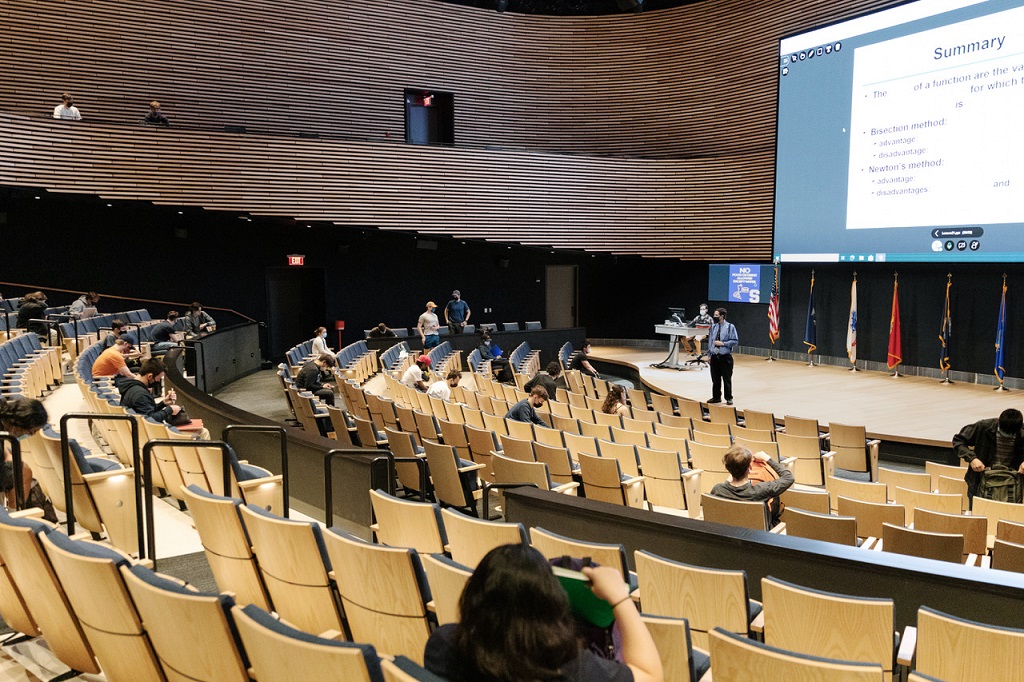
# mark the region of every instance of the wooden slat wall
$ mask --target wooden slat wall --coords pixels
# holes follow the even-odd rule
[[[666,11],[599,17],[553,17],[504,14],[428,0],[369,0],[341,5],[320,0],[296,3],[231,0],[126,4],[116,1],[1,0],[0,110],[23,115],[48,115],[64,90],[72,91],[85,117],[132,123],[142,117],[150,98],[160,99],[176,127],[160,133],[90,124],[72,132],[59,124],[5,117],[4,134],[26,159],[11,183],[41,182],[43,187],[378,226],[629,253],[688,258],[767,258],[770,253],[777,53],[777,39],[794,31],[895,3],[890,0],[711,0]],[[455,93],[456,143],[492,150],[421,149],[394,143],[403,136],[403,88],[424,87]],[[226,124],[348,136],[366,143],[209,135],[183,128]],[[60,167],[75,168],[84,149],[108,169],[96,176],[88,164],[62,176],[47,159],[46,138],[57,148],[73,138],[79,145]],[[181,169],[169,169],[164,158],[183,158]],[[642,156],[646,159],[601,158],[597,155]],[[567,150],[575,156],[538,153]],[[239,157],[217,155],[238,148]]]

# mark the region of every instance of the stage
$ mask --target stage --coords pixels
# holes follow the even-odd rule
[[[941,384],[935,379],[908,376],[893,378],[886,373],[864,371],[852,372],[845,368],[830,366],[809,366],[805,363],[782,360],[769,362],[763,357],[736,355],[733,381],[734,405],[739,410],[749,409],[772,412],[780,421],[786,414],[817,419],[823,428],[830,422],[866,426],[869,435],[887,442],[950,448],[952,436],[964,425],[985,418],[996,417],[1007,407],[1024,407],[1024,395],[1018,396],[1016,392],[996,392],[991,386],[963,383]],[[591,359],[634,367],[645,385],[658,392],[703,401],[711,397],[710,373],[707,368],[680,370],[654,368],[649,365],[663,361],[668,350],[594,345]]]

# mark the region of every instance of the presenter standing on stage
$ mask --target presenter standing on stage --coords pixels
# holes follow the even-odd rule
[[[709,403],[720,403],[722,399],[722,385],[724,382],[724,395],[727,405],[733,405],[732,378],[734,361],[732,353],[738,345],[738,335],[735,326],[726,320],[726,309],[721,307],[715,310],[714,317],[714,324],[710,327],[709,340],[710,371],[713,389],[713,396]]]

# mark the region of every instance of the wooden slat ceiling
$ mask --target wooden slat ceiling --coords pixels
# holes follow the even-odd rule
[[[2,151],[18,159],[17,169],[0,169],[2,182],[210,208],[546,245],[679,258],[766,258],[770,256],[777,52],[779,36],[892,3],[877,0],[709,1],[638,15],[568,17],[504,14],[429,0],[283,3],[234,0],[130,4],[114,1],[0,0],[4,60],[0,60],[0,109],[4,110]],[[397,143],[403,136],[403,90],[409,86],[454,93],[457,149],[419,148]],[[43,120],[67,89],[90,122],[76,127]],[[175,126],[166,132],[135,128],[151,98],[159,98]],[[345,138],[338,140],[210,133],[202,130],[226,125]]]

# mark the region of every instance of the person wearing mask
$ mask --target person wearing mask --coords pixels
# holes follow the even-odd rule
[[[511,420],[536,424],[542,426],[548,426],[537,414],[536,410],[544,406],[548,398],[547,390],[542,386],[536,386],[531,391],[529,396],[518,402],[510,408],[504,417],[507,420]]]
[[[727,405],[733,405],[732,377],[734,365],[733,352],[738,345],[738,336],[736,328],[726,320],[726,309],[721,307],[715,310],[713,323],[709,332],[709,362],[713,393],[709,403],[722,403],[723,389],[724,384],[724,395]]]
[[[327,329],[321,325],[315,331],[312,340],[312,350],[311,354],[314,356],[329,355],[335,358],[337,357],[335,353],[331,351],[326,342],[327,334]]]
[[[696,357],[701,357],[700,344],[708,336],[704,335],[691,338],[683,336],[680,337],[680,343],[684,351]],[[699,314],[691,320],[690,326],[705,326],[710,327],[714,322],[713,318],[708,311],[709,309],[707,303],[702,303],[699,308]]]
[[[439,345],[439,322],[436,312],[437,304],[430,300],[426,305],[426,311],[419,316],[417,327],[420,334],[424,350],[429,350]]]
[[[424,392],[428,391],[428,386],[424,378],[424,372],[430,369],[431,361],[427,355],[420,355],[416,360],[404,373],[401,379],[401,383]]]
[[[187,335],[192,336],[202,333],[215,331],[216,325],[214,318],[204,311],[201,304],[196,301],[189,306],[189,310],[182,322],[182,329]]]
[[[183,408],[176,403],[176,394],[173,389],[168,392],[161,402],[157,401],[153,394],[153,389],[160,386],[165,373],[165,366],[161,358],[150,358],[143,363],[138,374],[127,378],[115,377],[115,385],[121,396],[121,406],[142,415],[164,423],[169,423],[174,415],[181,413]],[[211,436],[207,428],[200,428],[192,434],[194,440],[209,440]]]
[[[324,381],[325,377],[330,375],[330,370],[336,366],[336,361],[334,356],[330,354],[322,354],[303,364],[295,378],[295,386],[301,390],[311,392],[329,406],[335,406],[335,395],[331,384]]]
[[[460,370],[453,370],[449,372],[444,380],[439,379],[431,384],[427,391],[427,396],[436,397],[446,401],[451,399],[451,389],[457,387],[462,376]]]
[[[93,364],[92,371],[94,377],[113,377],[120,376],[133,379],[134,373],[128,368],[127,360],[132,350],[132,345],[125,339],[117,338],[112,346],[99,354]]]
[[[508,360],[504,358],[502,349],[493,341],[489,332],[483,331],[480,336],[480,343],[478,347],[482,361],[489,361],[492,377],[500,382],[507,382],[513,380],[511,368]]]
[[[81,120],[82,116],[73,101],[72,95],[65,92],[62,96],[62,102],[54,108],[53,115],[53,119],[74,120]]]
[[[102,342],[103,351],[113,346],[118,339],[120,339],[124,331],[126,324],[122,319],[114,319],[111,323],[111,327],[110,331],[104,338]]]
[[[611,605],[621,641],[621,662],[602,658],[584,647],[578,635],[568,595],[545,558],[539,551],[525,544],[497,546],[485,555],[468,580],[459,601],[460,623],[442,625],[431,634],[424,651],[424,666],[431,672],[453,682],[468,682],[506,680],[558,680],[564,682],[662,682],[664,673],[658,650],[629,594],[629,588],[618,569],[607,566],[582,568],[594,595]]]
[[[579,353],[574,355],[570,363],[570,369],[585,372],[595,378],[599,378],[600,375],[587,359],[592,350],[590,340],[585,340]]]
[[[11,399],[0,398],[0,429],[21,440],[38,432],[47,424],[48,415],[44,406],[39,400],[29,398]],[[6,494],[6,506],[12,510],[16,507],[16,499],[14,493],[14,476],[13,453],[8,442],[4,442],[4,454],[2,464],[0,464],[0,489]],[[22,489],[28,502],[32,493],[32,470],[23,460],[22,469]],[[56,520],[55,514],[52,520]]]
[[[45,322],[47,305],[45,295],[40,290],[26,294],[22,297],[19,305],[17,317],[17,326],[38,335],[46,343],[50,341],[52,336],[55,341],[55,334]]]
[[[100,299],[100,297],[96,292],[90,291],[77,298],[69,307],[69,314],[74,317],[78,318],[82,318],[88,309],[92,308],[94,315],[96,306]]]
[[[458,334],[463,331],[470,318],[471,311],[467,303],[461,299],[461,294],[459,290],[452,291],[452,298],[447,304],[445,310],[445,318],[451,334]]]

